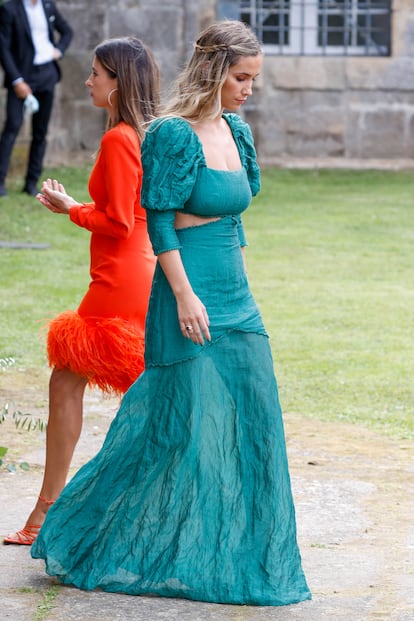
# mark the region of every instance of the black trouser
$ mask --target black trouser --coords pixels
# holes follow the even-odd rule
[[[41,174],[46,147],[46,136],[53,105],[54,89],[58,76],[54,63],[48,63],[44,65],[34,67],[29,79],[27,80],[31,87],[34,95],[39,100],[39,111],[32,116],[32,136],[26,175],[26,183],[36,183]],[[6,118],[2,134],[0,138],[0,182],[4,182],[8,169],[13,147],[23,122],[23,110],[24,100],[18,98],[14,92],[13,88],[9,88],[7,97]]]

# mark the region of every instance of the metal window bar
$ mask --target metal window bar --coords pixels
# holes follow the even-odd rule
[[[392,4],[391,0],[240,0],[239,5],[239,18],[249,24],[255,31],[267,52],[283,55],[336,55],[385,56],[391,53],[391,22]]]

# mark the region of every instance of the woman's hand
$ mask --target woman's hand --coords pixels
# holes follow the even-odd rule
[[[176,299],[178,316],[180,329],[184,337],[189,339],[193,342],[202,345],[204,344],[204,338],[209,341],[211,340],[209,329],[209,320],[207,311],[204,305],[194,292],[189,281],[182,262],[179,250],[172,250],[161,253],[158,257],[158,260],[170,285]]]
[[[63,185],[56,180],[47,179],[47,180],[43,182],[40,193],[38,193],[36,197],[40,203],[54,213],[69,214],[70,208],[72,206],[81,204],[68,195]]]
[[[211,340],[209,329],[209,320],[207,311],[204,305],[191,289],[185,293],[176,297],[179,322],[183,336],[190,339],[195,343],[202,345],[204,344],[204,338],[209,341]]]

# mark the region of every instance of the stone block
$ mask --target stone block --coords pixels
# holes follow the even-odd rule
[[[262,108],[251,101],[251,104],[245,106],[241,112],[241,116],[250,126],[253,136],[256,150],[259,158],[265,158],[272,157],[274,152],[278,155],[284,153],[285,146],[284,139],[284,132],[276,115],[262,112]]]
[[[276,88],[289,90],[302,89],[331,90],[341,90],[346,87],[345,68],[345,58],[311,57],[282,57],[269,55],[265,56],[263,70],[266,82],[267,80],[272,88]]]
[[[47,143],[47,147],[44,162],[44,167],[66,165],[70,157],[70,142],[68,138],[69,130],[56,128],[53,132],[49,132]]]
[[[69,144],[68,149],[76,154],[83,151],[88,152],[94,152],[98,149],[101,138],[105,130],[106,124],[106,112],[96,108],[89,102],[71,102],[62,106],[62,115],[67,118],[70,117],[70,121],[64,124],[70,128],[68,139]]]
[[[107,14],[108,24],[108,31],[110,37],[133,34],[139,37],[154,50],[175,50],[180,48],[182,44],[182,10],[175,8],[156,4],[152,9],[141,10],[137,8],[122,9],[117,6],[109,9]]]
[[[346,59],[346,80],[348,89],[364,89],[369,90],[381,88],[383,84],[383,75],[387,68],[392,62],[390,58],[374,58],[355,57]]]
[[[383,77],[383,88],[393,91],[408,92],[412,94],[414,90],[414,81],[413,58],[408,56],[394,59],[386,68]],[[414,52],[414,45],[413,47],[413,54]]]
[[[64,11],[60,4],[59,7],[71,25],[73,30],[73,38],[71,44],[66,53],[66,57],[83,50],[93,50],[95,46],[108,36],[107,29],[107,9],[104,3],[100,0],[93,2],[86,2],[86,0],[79,0],[81,1],[66,6]]]
[[[400,90],[412,91],[414,88],[414,73],[412,69],[412,59],[407,57],[399,58],[358,58],[348,59],[346,65],[346,77],[348,88],[353,89],[376,90],[380,89],[393,91]]]
[[[268,97],[260,115],[259,133],[261,137],[260,148],[260,154],[269,159],[272,155],[272,149],[275,149],[274,155],[279,156],[281,152],[295,156],[318,157],[318,155],[337,157],[344,155],[345,112],[344,97],[342,92],[298,91],[279,91]],[[277,146],[274,138],[277,133]]]
[[[411,3],[412,5],[410,9],[407,5],[405,9],[397,10],[394,9],[393,15],[394,15],[392,31],[392,54],[394,57],[405,56],[414,56],[414,18],[413,14],[414,10],[414,3]],[[409,4],[407,1],[405,4]]]
[[[312,132],[312,134],[298,133],[294,131],[288,132],[286,136],[286,153],[294,157],[304,158],[315,157],[343,157],[345,154],[345,147],[342,133],[334,133],[327,130],[323,130],[319,132]]]
[[[93,50],[84,50],[75,52],[62,59],[62,79],[59,85],[59,97],[66,101],[70,100],[77,101],[89,101],[89,97],[88,90],[85,83],[91,72],[93,57]]]
[[[254,133],[256,148],[259,159],[269,159],[282,156],[287,152],[287,137],[286,133],[280,125],[273,119],[269,118],[263,122],[257,123]]]
[[[411,146],[407,144],[408,131],[407,122],[407,112],[403,110],[393,110],[379,104],[377,107],[351,107],[348,112],[346,135],[346,153],[347,157],[368,158],[385,158],[410,157]]]

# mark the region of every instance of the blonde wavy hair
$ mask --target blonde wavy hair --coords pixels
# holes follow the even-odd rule
[[[260,44],[255,34],[247,25],[239,21],[229,20],[212,24],[201,32],[195,44],[193,54],[176,82],[175,88],[161,114],[162,117],[177,116],[194,122],[216,118],[221,112],[221,91],[228,74],[230,67],[234,65],[243,57],[257,56],[262,54]]]

